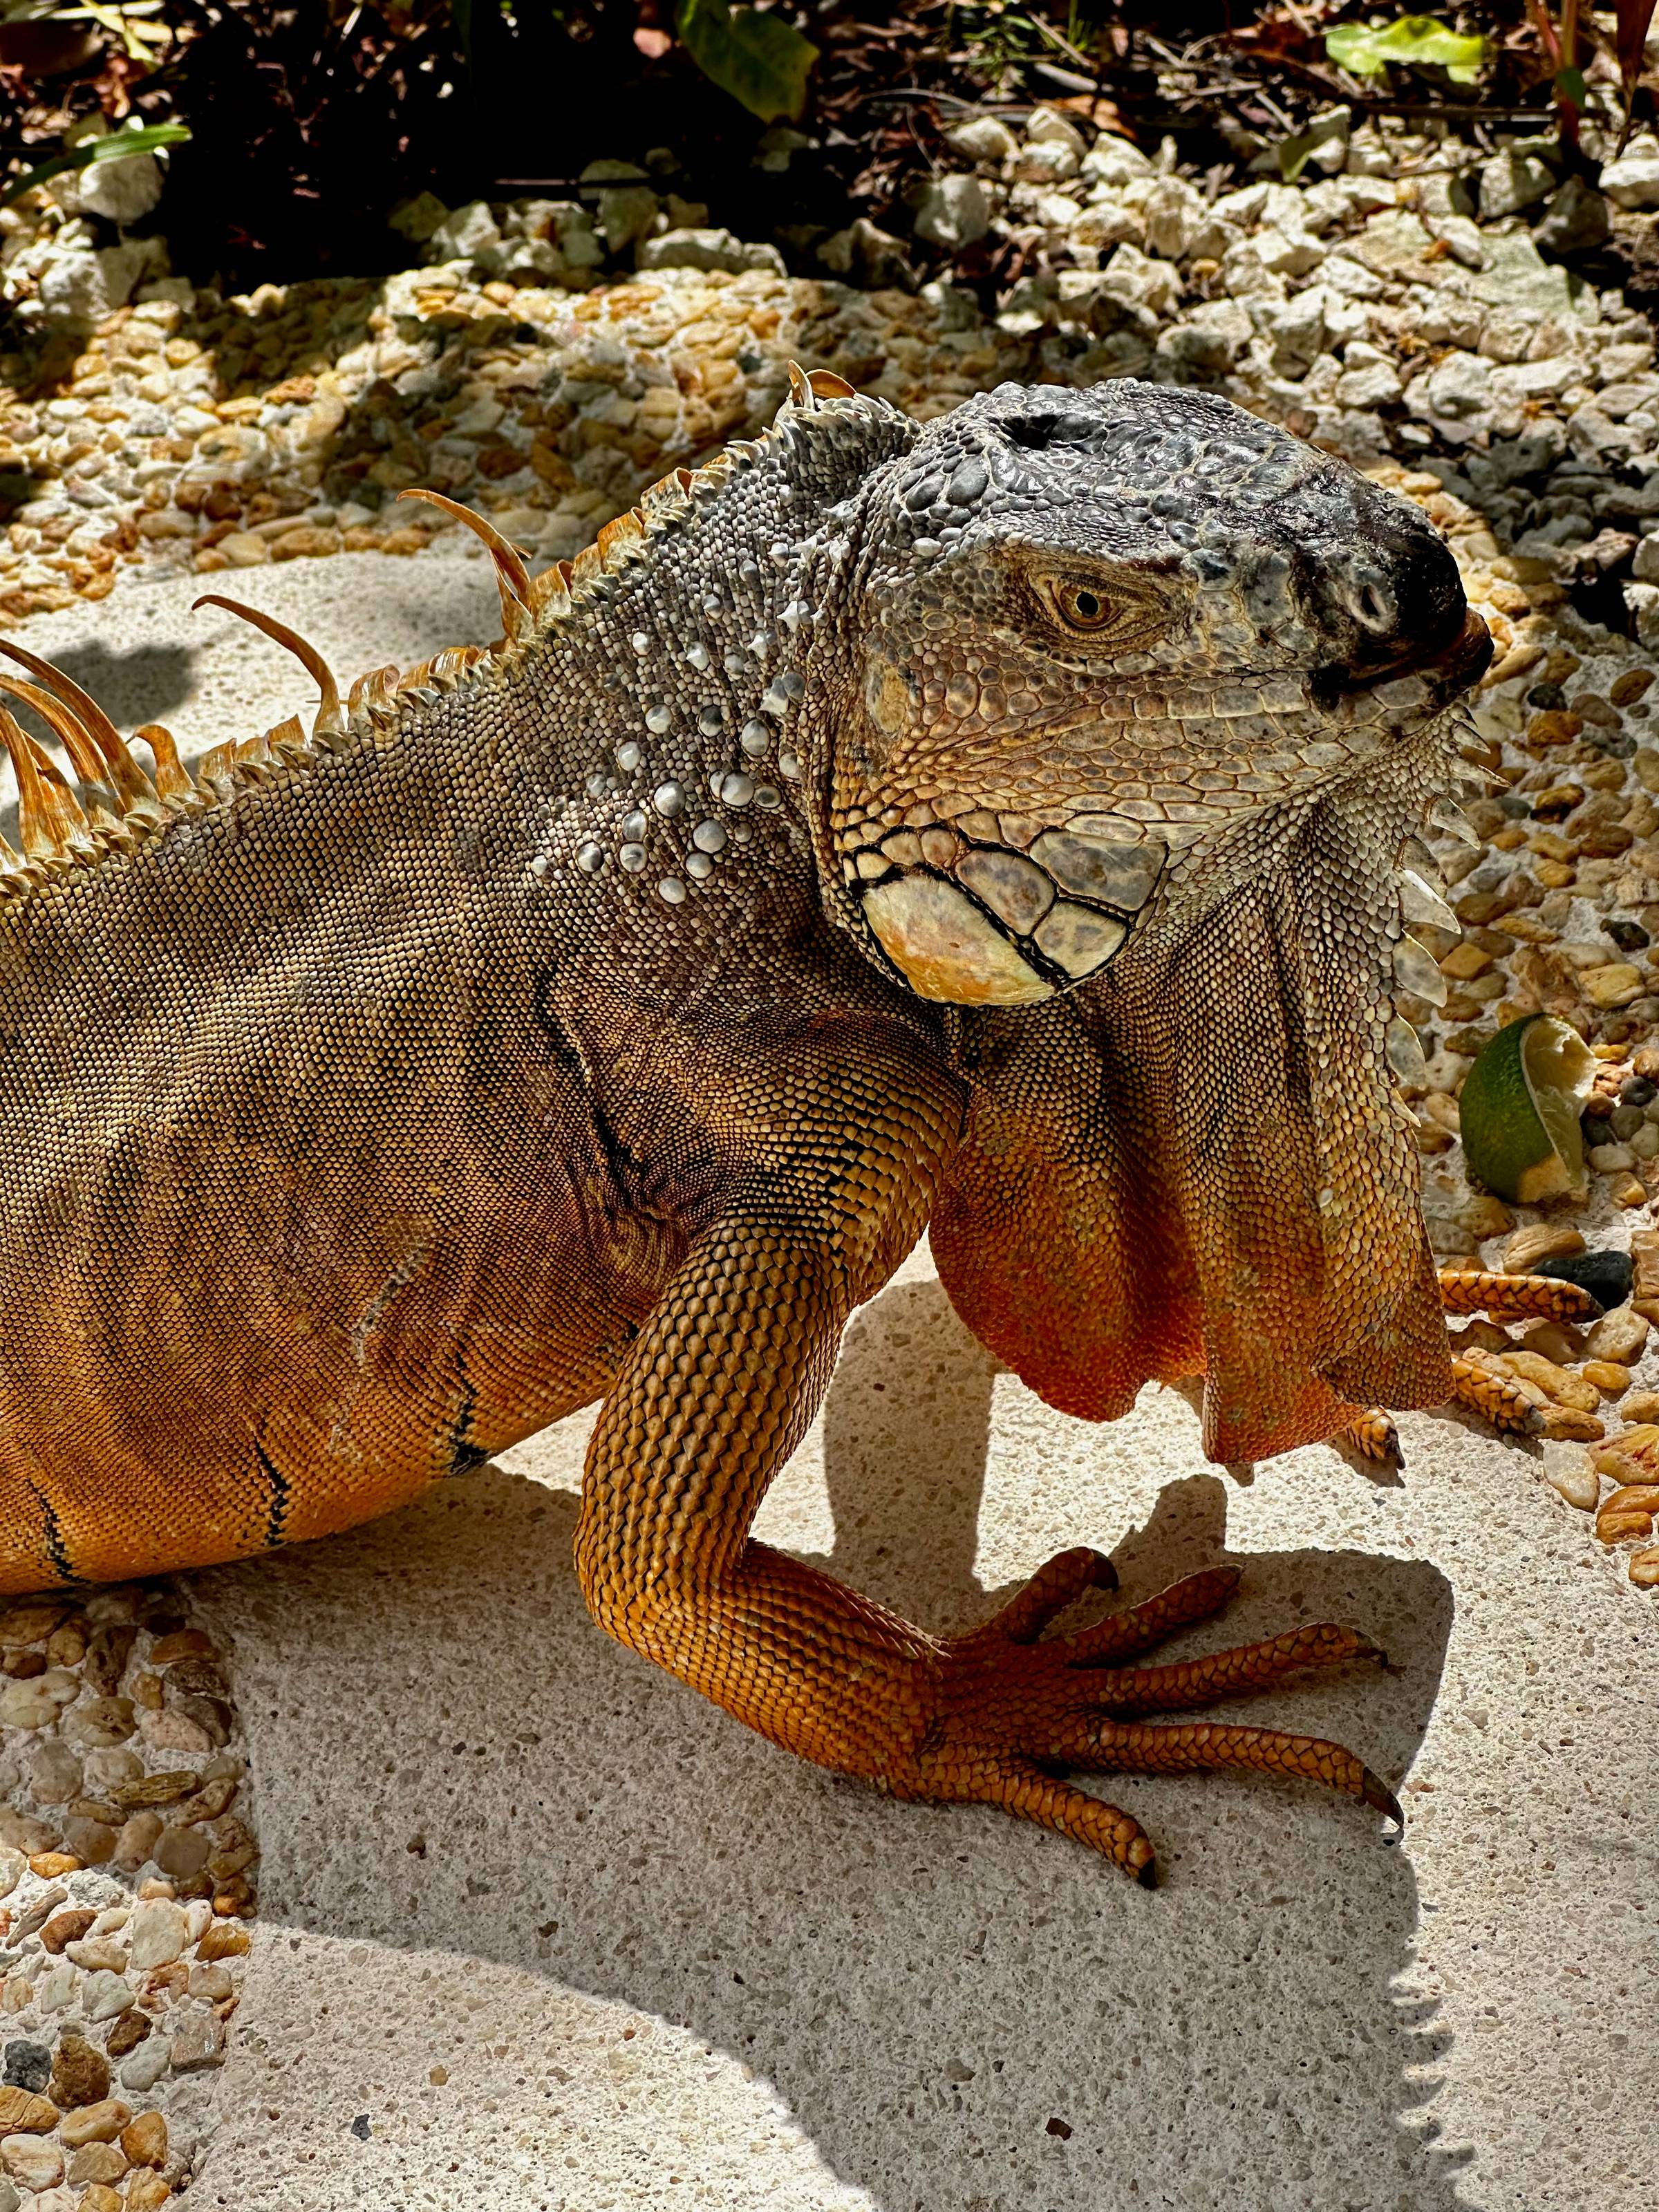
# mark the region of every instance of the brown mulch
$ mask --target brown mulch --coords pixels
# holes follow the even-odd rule
[[[1551,129],[1547,66],[1523,0],[1483,0],[1445,11],[1458,29],[1483,31],[1495,55],[1478,88],[1451,87],[1440,71],[1397,71],[1385,87],[1358,83],[1326,58],[1323,34],[1335,22],[1369,16],[1368,0],[1285,0],[1236,18],[1223,0],[1069,4],[1067,0],[780,0],[780,9],[821,52],[802,131],[811,146],[792,150],[701,76],[671,33],[674,0],[588,0],[564,8],[531,3],[509,15],[489,0],[169,0],[161,18],[172,40],[135,60],[118,38],[80,22],[0,24],[0,160],[15,172],[55,150],[68,124],[89,113],[187,121],[194,137],[173,155],[165,199],[148,226],[164,234],[183,272],[240,290],[267,278],[386,271],[408,258],[386,217],[399,202],[428,190],[452,206],[475,197],[572,196],[589,161],[652,157],[652,179],[747,237],[772,234],[794,262],[819,235],[862,215],[904,236],[906,189],[941,164],[944,133],[971,111],[1023,118],[1038,102],[1071,108],[1152,149],[1170,134],[1184,164],[1225,172],[1293,135],[1332,103],[1443,120],[1489,144],[1499,130]],[[933,274],[940,257],[921,251],[917,274]],[[1006,279],[1008,272],[975,266],[969,279]]]

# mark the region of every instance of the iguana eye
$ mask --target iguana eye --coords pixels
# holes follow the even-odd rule
[[[1113,623],[1116,611],[1110,602],[1090,586],[1070,581],[1057,581],[1051,586],[1051,595],[1056,610],[1067,627],[1083,632],[1097,632]]]

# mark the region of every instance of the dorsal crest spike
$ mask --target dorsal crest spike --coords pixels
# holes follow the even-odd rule
[[[438,492],[426,488],[411,488],[398,494],[400,499],[414,499],[431,504],[469,527],[483,542],[495,564],[501,605],[504,636],[509,642],[527,635],[533,629],[528,574],[520,551],[479,513]]]
[[[531,603],[532,614],[553,621],[568,614],[570,604],[567,579],[563,564],[553,564],[531,581]]]
[[[209,593],[193,602],[192,611],[204,605],[215,605],[240,617],[293,653],[320,687],[321,702],[312,729],[314,738],[339,735],[343,730],[343,724],[337,688],[331,672],[318,652],[289,627],[267,614],[227,597]]]
[[[63,702],[44,688],[9,675],[0,674],[0,691],[25,703],[45,720],[64,743],[78,780],[85,786],[101,788],[106,781],[103,757],[87,731]]]
[[[627,511],[605,525],[599,531],[597,542],[602,559],[608,567],[618,562],[629,547],[643,540],[647,532],[639,509]]]
[[[363,712],[372,714],[385,711],[400,681],[400,672],[395,664],[388,664],[363,673],[352,685],[348,700],[348,716],[354,717]]]
[[[164,800],[186,797],[195,790],[194,783],[179,759],[176,743],[171,732],[161,724],[145,724],[135,730],[135,738],[146,744],[156,764],[154,781],[156,792]]]
[[[855,387],[833,371],[817,369],[808,373],[808,382],[815,398],[821,401],[839,398],[853,398],[857,397]]]
[[[228,740],[209,749],[201,755],[196,763],[196,774],[204,785],[218,782],[228,777],[234,759],[235,740]]]
[[[86,831],[86,817],[65,781],[8,710],[0,708],[0,738],[10,757],[18,787],[20,833],[25,855],[31,859],[51,859],[70,851],[71,842]]]
[[[792,361],[787,364],[790,403],[801,413],[815,412],[817,402],[811,377],[798,363]]]
[[[101,755],[108,774],[102,780],[111,786],[123,811],[156,799],[156,790],[131,755],[113,723],[88,693],[57,667],[9,640],[0,640],[0,650],[27,670],[72,714]]]

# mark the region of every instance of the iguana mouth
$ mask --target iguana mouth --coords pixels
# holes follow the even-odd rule
[[[1492,642],[1484,620],[1473,608],[1460,608],[1444,632],[1426,641],[1417,641],[1380,666],[1363,670],[1335,669],[1320,671],[1316,687],[1328,687],[1333,699],[1375,694],[1387,686],[1414,678],[1422,687],[1421,703],[1429,709],[1449,703],[1477,681],[1492,659]]]
[[[1146,821],[1091,800],[1045,824],[979,808],[911,807],[895,823],[874,814],[852,824],[842,863],[845,879],[871,933],[913,990],[931,1000],[968,1005],[1033,1005],[1102,973],[1118,956],[1149,912],[1174,852],[1236,824],[1257,808],[1200,793],[1182,820]],[[1491,639],[1479,614],[1461,610],[1454,630],[1360,676],[1344,675],[1332,711],[1364,702],[1365,723],[1400,719],[1415,733],[1431,723],[1478,678],[1492,657]],[[1316,700],[1322,687],[1317,677],[1309,689]]]

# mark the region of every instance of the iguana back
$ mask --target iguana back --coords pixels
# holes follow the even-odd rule
[[[889,1027],[923,1023],[822,921],[805,830],[769,728],[763,756],[690,714],[648,734],[617,678],[615,578],[592,556],[563,620],[556,574],[533,624],[506,602],[523,639],[487,657],[456,652],[401,687],[361,693],[350,729],[229,763],[152,832],[36,870],[0,910],[0,1589],[200,1564],[340,1528],[394,1506],[601,1394],[728,1166],[738,1092],[710,1097],[715,1060],[784,1049],[792,1030],[881,1011]],[[693,489],[722,511],[690,538],[687,490],[672,478],[652,503],[651,586],[627,595],[653,634],[621,666],[676,666],[706,630],[711,537],[730,552],[720,629],[761,628],[775,588],[745,550],[775,535],[776,466],[730,484],[727,466]],[[619,849],[639,799],[651,812],[654,871],[588,875],[576,857],[596,835]],[[660,883],[714,836],[720,865],[672,906]],[[641,785],[639,740],[654,737],[652,782]],[[671,780],[685,795],[672,816],[657,796]]]

